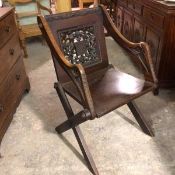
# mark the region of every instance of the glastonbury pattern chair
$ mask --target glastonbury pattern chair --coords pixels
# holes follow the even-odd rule
[[[38,16],[38,23],[44,37],[49,45],[54,64],[57,77],[57,81],[54,85],[62,104],[68,119],[57,127],[56,131],[60,134],[72,128],[90,171],[94,174],[99,174],[79,127],[80,124],[88,120],[92,120],[100,117],[123,105],[127,104],[143,131],[147,134],[153,136],[153,132],[147,123],[133,100],[147,93],[156,89],[157,82],[149,49],[147,43],[134,43],[130,42],[119,33],[104,7],[102,5],[98,5],[97,7],[75,11],[51,15],[42,16]],[[117,70],[108,62],[103,25],[116,42],[127,51],[133,60],[136,59],[135,64],[142,68],[144,79],[142,80]],[[81,104],[83,108],[80,112],[74,114],[70,102],[68,101],[67,95],[68,95]]]

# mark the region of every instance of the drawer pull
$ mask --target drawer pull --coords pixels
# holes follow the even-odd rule
[[[3,112],[4,110],[3,106],[0,104],[0,112]]]
[[[11,27],[7,26],[6,25],[5,30],[8,34],[10,32],[10,28]]]
[[[21,76],[20,74],[16,74],[16,80],[20,80]]]
[[[14,49],[9,49],[9,51],[10,55],[14,55]]]

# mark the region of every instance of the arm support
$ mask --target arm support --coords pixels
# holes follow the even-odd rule
[[[157,84],[157,80],[154,69],[153,63],[150,52],[148,44],[144,43],[146,42],[135,43],[131,42],[128,40],[120,33],[111,19],[108,13],[103,5],[100,5],[100,6],[102,10],[104,21],[104,25],[106,29],[113,39],[118,43],[124,48],[127,50],[133,55],[138,58],[138,62],[142,65],[143,71],[144,74],[146,79]]]

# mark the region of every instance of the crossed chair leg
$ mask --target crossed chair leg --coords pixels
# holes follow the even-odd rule
[[[75,115],[74,115],[73,111],[65,94],[65,92],[60,83],[58,82],[59,83],[55,83],[54,86],[57,92],[64,109],[66,114],[68,118],[69,119],[58,126],[57,126],[55,130],[60,134],[70,129],[72,129],[76,138],[83,155],[88,167],[92,174],[96,175],[100,175],[99,174],[94,161],[91,154],[85,141],[82,133],[78,125],[90,119],[90,114],[88,111],[84,110]],[[151,136],[155,136],[153,132],[144,119],[143,115],[138,108],[135,103],[135,102],[132,101],[127,104],[138,123],[143,131],[145,133]]]
[[[89,115],[86,116],[84,112],[83,111],[79,113],[76,115],[75,116],[71,107],[63,89],[60,83],[59,82],[54,84],[54,86],[57,92],[66,114],[67,114],[68,119],[71,119],[65,122],[57,127],[56,128],[55,130],[60,134],[69,129],[72,128],[73,131],[78,143],[83,155],[89,169],[94,175],[99,175],[99,174],[94,161],[86,143],[82,133],[78,125],[79,124],[85,121],[89,118]],[[73,120],[76,119],[79,118],[81,118],[77,120]]]

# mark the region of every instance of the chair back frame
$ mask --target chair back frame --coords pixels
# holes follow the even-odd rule
[[[103,29],[102,16],[101,11],[98,9],[94,10],[90,9],[85,9],[87,10],[74,11],[68,15],[67,13],[57,14],[50,16],[44,16],[55,38],[66,58],[73,64],[83,64],[83,65],[87,74],[88,73],[108,66],[108,60]]]

